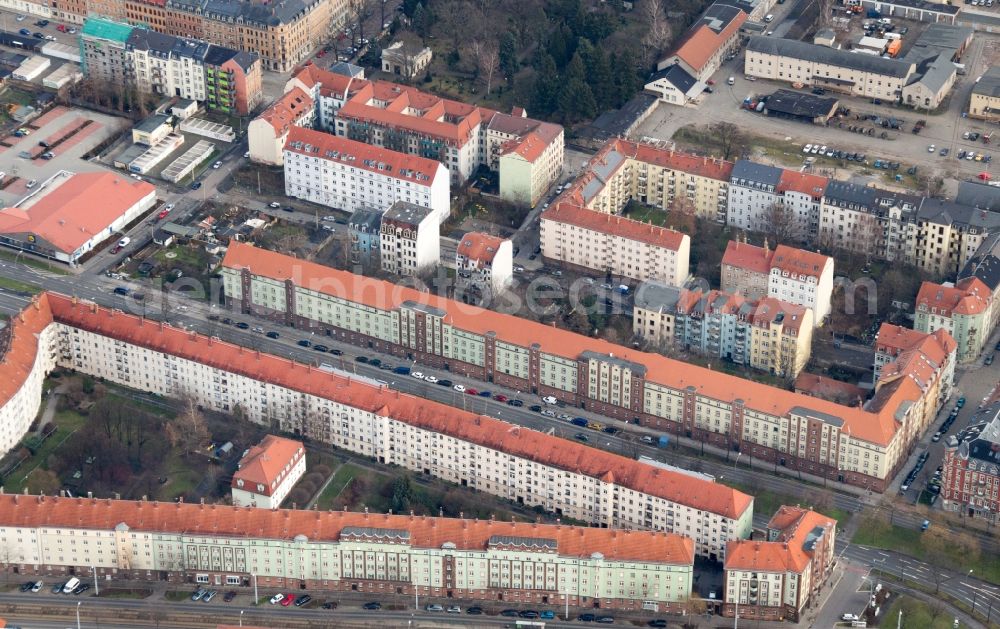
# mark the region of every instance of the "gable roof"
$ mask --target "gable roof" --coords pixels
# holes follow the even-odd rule
[[[0,498],[0,524],[4,527],[74,529],[111,531],[123,524],[129,531],[173,533],[208,537],[221,536],[252,539],[291,540],[301,536],[312,542],[332,542],[359,536],[404,535],[408,544],[416,548],[439,549],[445,542],[452,542],[458,549],[486,551],[490,546],[515,538],[554,541],[558,555],[589,559],[596,552],[608,559],[635,560],[686,565],[693,564],[694,550],[691,538],[669,533],[580,527],[563,525],[332,511],[265,509],[224,505],[57,497],[3,494]]]
[[[761,36],[751,36],[746,48],[747,52],[755,52],[829,65],[895,78],[906,78],[913,72],[913,65],[900,60],[853,53],[847,51],[809,43],[777,37]]]
[[[1000,98],[1000,66],[993,65],[974,83],[972,90],[972,94],[991,98]]]
[[[819,277],[828,266],[833,267],[833,259],[822,254],[779,244],[775,249],[771,259],[771,270],[776,269],[797,275]]]
[[[778,193],[792,192],[796,192],[807,195],[815,199],[819,199],[823,197],[827,186],[829,182],[829,178],[822,176],[789,169],[783,169],[777,188]]]
[[[128,210],[150,195],[155,195],[155,189],[151,184],[108,172],[76,173],[64,173],[62,181],[50,180],[47,187],[17,206],[0,210],[0,233],[29,233],[45,240],[64,253],[71,254],[97,235],[105,231]]]
[[[783,173],[785,169],[744,159],[738,159],[735,163],[730,179],[731,183],[735,184],[740,180],[745,180],[751,182],[765,184],[776,188],[781,180]]]
[[[903,391],[890,399],[883,412],[871,412],[830,403],[668,358],[659,354],[642,351],[515,316],[479,308],[386,282],[358,275],[233,241],[229,245],[222,267],[238,270],[246,268],[254,273],[280,280],[290,280],[299,286],[379,309],[389,310],[420,305],[443,311],[443,325],[481,335],[493,335],[497,340],[576,361],[585,351],[641,364],[646,370],[646,381],[680,391],[687,391],[728,403],[739,401],[747,408],[778,415],[803,412],[835,418],[851,426],[851,438],[888,446],[897,430],[897,411],[919,397],[919,391]]]
[[[678,252],[689,236],[667,228],[637,221],[624,217],[587,209],[571,203],[558,203],[542,213],[541,219],[572,225],[611,236],[644,243]]]
[[[242,480],[244,484],[242,488],[255,493],[270,496],[275,488],[274,484],[279,480],[285,467],[297,459],[304,446],[301,442],[273,435],[267,435],[260,443],[251,447],[247,453],[239,462],[237,471],[233,475],[231,487],[240,487],[237,482]],[[262,491],[255,488],[258,484],[263,486]]]
[[[281,137],[297,124],[299,120],[311,113],[313,106],[313,99],[300,88],[294,87],[263,112],[258,118],[270,124],[275,132],[275,137]]]
[[[66,296],[50,294],[48,302],[57,321],[88,331],[306,394],[330,400],[422,429],[561,469],[581,474],[730,518],[738,518],[753,505],[751,496],[712,481],[693,479],[686,475],[537,431],[326,371],[276,356],[258,352],[138,317],[77,301]],[[236,269],[250,264],[258,270],[284,263],[271,258],[272,253],[232,242],[224,264]],[[338,288],[373,296],[383,282],[360,277]],[[313,274],[319,265],[295,261],[300,274],[294,283],[316,279]],[[417,290],[391,285],[396,298],[414,297],[416,303],[422,301]],[[325,285],[330,287],[351,275],[326,268]],[[464,314],[473,317],[486,312],[469,307]],[[235,266],[231,253],[242,259]]]
[[[810,565],[816,539],[828,534],[832,535],[838,522],[817,512],[798,507],[782,506],[769,522],[766,528],[776,532],[775,541],[760,541],[738,540],[728,542],[724,569],[768,572],[790,572],[800,574]]]
[[[690,67],[697,72],[701,72],[714,53],[724,47],[726,42],[738,32],[740,26],[747,20],[747,14],[733,6],[720,3],[713,3],[705,12],[696,24],[692,26],[683,42],[675,51],[674,55],[681,59]]]
[[[470,260],[477,261],[483,264],[490,264],[494,258],[500,247],[506,240],[502,238],[480,232],[467,232],[461,239],[456,249],[456,254],[463,256]]]
[[[967,315],[976,315],[985,312],[988,305],[987,297],[991,292],[978,278],[974,278],[963,287],[947,286],[927,281],[922,283],[916,299],[916,307],[919,311],[923,307],[927,312],[936,316],[950,317],[954,314]]]
[[[770,262],[774,252],[762,247],[758,247],[745,242],[731,240],[728,244],[722,260],[722,266],[730,266],[759,274],[767,275],[770,271]]]
[[[294,125],[290,130],[284,146],[285,151],[345,165],[385,176],[408,181],[420,186],[431,186],[437,176],[447,177],[444,166],[436,160],[399,152],[324,132]]]

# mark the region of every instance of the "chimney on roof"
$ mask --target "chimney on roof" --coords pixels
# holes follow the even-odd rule
[[[147,495],[142,495],[141,501],[144,502],[146,502],[148,498],[147,499]]]
[[[114,498],[115,500],[119,500],[121,499],[120,494],[121,493],[115,492],[114,494]]]

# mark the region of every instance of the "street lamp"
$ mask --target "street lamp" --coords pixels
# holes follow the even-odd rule
[[[92,566],[92,570],[93,574],[95,591],[95,596],[99,596],[99,588],[97,575],[95,566]]]
[[[76,613],[77,629],[81,629],[80,614],[80,606],[82,605],[82,601],[78,601],[78,604],[76,609]]]
[[[246,610],[240,610],[239,625],[240,627],[244,626],[242,625],[244,612]]]
[[[250,574],[253,580],[254,594],[254,604],[255,606],[259,604],[259,598],[257,580],[257,574]]]
[[[740,458],[742,456],[742,452],[738,452],[737,456],[734,463],[734,468],[735,470],[737,466]]]

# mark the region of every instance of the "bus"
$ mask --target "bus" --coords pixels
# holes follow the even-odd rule
[[[62,592],[65,594],[71,594],[80,584],[80,579],[73,576],[64,586]]]

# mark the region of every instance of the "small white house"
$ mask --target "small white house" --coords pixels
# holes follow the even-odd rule
[[[268,435],[257,445],[249,449],[242,458],[231,482],[232,501],[234,505],[271,509],[278,508],[299,479],[304,475],[306,468],[305,446],[300,442],[280,437]]]
[[[460,283],[467,283],[477,287],[482,291],[488,290],[495,295],[503,291],[507,284],[511,281],[513,264],[512,245],[510,240],[478,232],[465,233],[456,249],[456,269]]]

